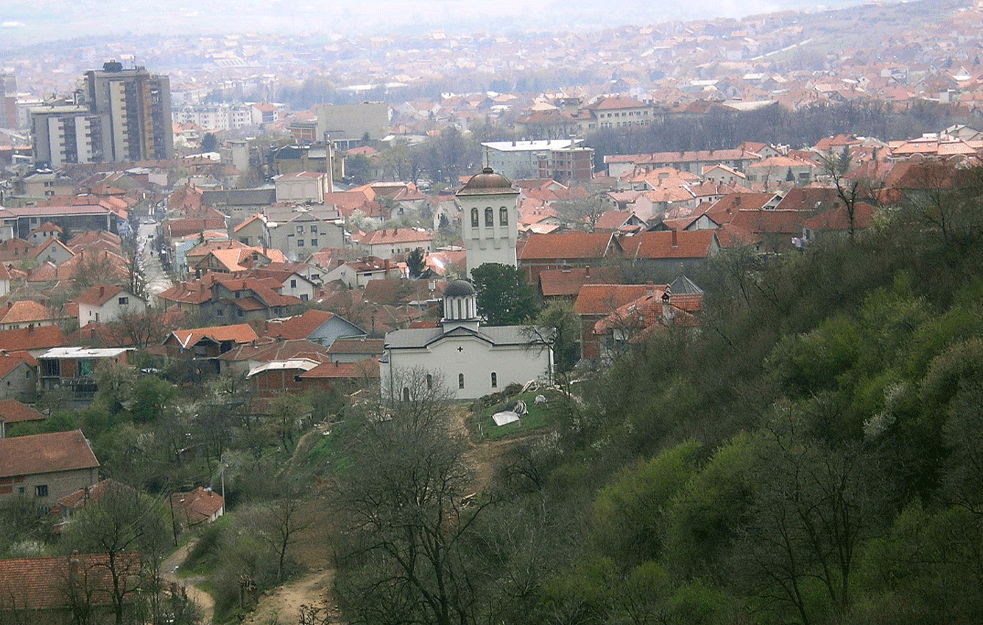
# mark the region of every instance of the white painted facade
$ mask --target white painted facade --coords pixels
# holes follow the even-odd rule
[[[382,397],[391,401],[413,393],[414,389],[393,387],[408,377],[399,373],[420,369],[434,373],[434,379],[442,380],[457,400],[467,400],[502,391],[511,383],[523,384],[531,380],[548,379],[552,368],[552,352],[548,345],[542,344],[528,326],[504,326],[480,327],[473,288],[466,282],[456,281],[447,286],[444,301],[444,318],[438,327],[400,330],[386,334],[383,359],[380,363]]]
[[[482,173],[473,177],[455,196],[461,208],[462,236],[466,253],[468,272],[485,263],[497,263],[517,267],[516,248],[518,233],[518,214],[517,203],[519,192],[513,188],[510,181],[505,177],[495,173],[489,168],[485,168]]]

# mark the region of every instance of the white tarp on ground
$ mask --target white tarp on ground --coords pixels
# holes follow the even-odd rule
[[[510,411],[502,411],[504,412],[499,412],[493,415],[493,419],[497,426],[502,426],[514,422],[519,421],[519,416],[516,412]]]

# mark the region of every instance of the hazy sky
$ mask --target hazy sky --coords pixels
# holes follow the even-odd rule
[[[536,3],[507,0],[480,3],[457,0],[371,0],[331,3],[317,0],[75,0],[0,0],[0,48],[89,35],[116,35],[128,33],[197,34],[280,31],[340,35],[388,34],[393,32],[420,33],[440,28],[450,33],[483,30],[501,34],[517,30],[574,30],[630,24],[646,24],[698,18],[735,17],[786,9],[815,9],[819,4],[811,0],[709,0],[702,2],[681,2],[677,0],[627,0],[611,3],[588,0],[548,0]],[[834,7],[856,4],[858,0],[827,0],[824,5]]]

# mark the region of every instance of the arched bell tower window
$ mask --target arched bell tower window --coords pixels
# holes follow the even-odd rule
[[[465,380],[464,375],[463,373],[459,373],[458,378],[459,389],[464,389]]]
[[[491,372],[491,387],[493,388],[497,388],[498,381],[497,378],[497,373],[495,372]]]
[[[504,226],[508,224],[508,209],[505,207],[501,207],[499,212],[500,216],[500,225]]]
[[[479,212],[477,208],[471,208],[471,226],[476,229],[479,225]]]
[[[494,227],[494,217],[493,208],[489,207],[485,209],[485,227]]]
[[[404,402],[409,402],[410,400],[410,390],[408,387],[404,387],[402,393]]]

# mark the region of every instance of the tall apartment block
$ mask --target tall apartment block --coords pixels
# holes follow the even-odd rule
[[[0,128],[14,129],[18,128],[17,109],[17,96],[16,81],[13,75],[0,73]]]
[[[144,68],[123,69],[121,62],[106,62],[101,70],[91,70],[85,73],[83,98],[84,102],[93,113],[108,115],[110,128],[102,133],[106,152],[112,161],[131,161],[173,158],[173,136],[169,80],[167,76],[152,75]]]
[[[114,162],[129,162],[173,158],[173,140],[169,80],[166,76],[151,75],[143,66],[125,70],[120,62],[106,62],[101,70],[86,71],[74,104],[38,107],[30,111],[35,161],[50,163],[52,167],[59,168],[69,163]]]

